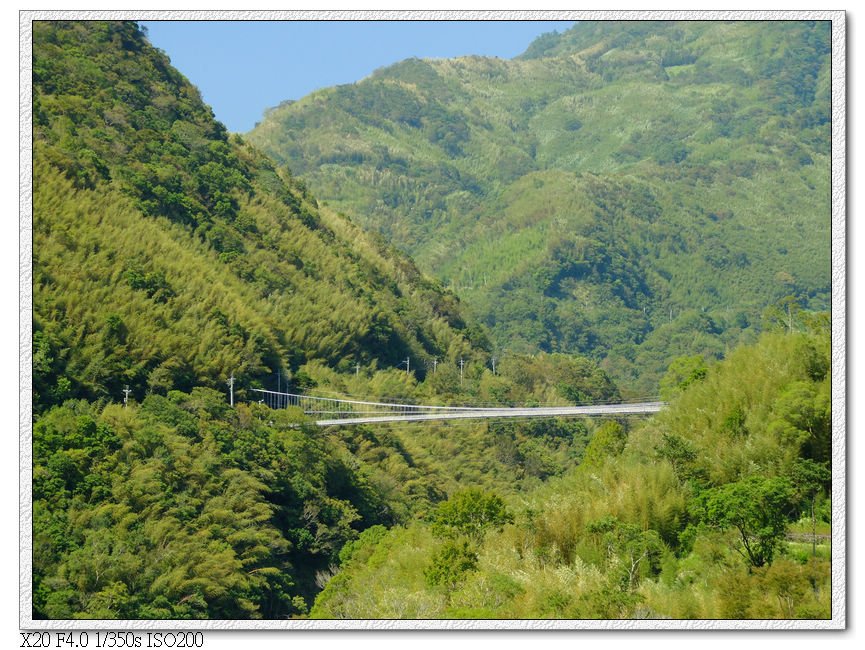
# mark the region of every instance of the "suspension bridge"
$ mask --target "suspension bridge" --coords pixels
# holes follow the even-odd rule
[[[300,408],[305,414],[315,418],[315,424],[322,427],[397,422],[418,422],[436,420],[569,417],[644,415],[656,413],[667,404],[657,401],[650,401],[604,404],[589,404],[569,406],[441,406],[380,402],[286,393],[259,389],[251,389],[255,399],[273,409]]]

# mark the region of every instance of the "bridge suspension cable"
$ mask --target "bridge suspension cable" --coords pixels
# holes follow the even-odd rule
[[[314,422],[320,426],[337,426],[357,424],[463,419],[474,419],[594,416],[644,415],[659,412],[666,404],[659,401],[641,401],[613,404],[590,404],[570,406],[520,406],[514,407],[492,406],[453,406],[406,404],[326,397],[286,393],[257,389],[251,391],[260,396],[259,401],[274,409],[294,407],[302,409],[305,414],[322,417]]]

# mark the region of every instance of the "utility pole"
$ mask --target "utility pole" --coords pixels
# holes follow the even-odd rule
[[[233,409],[234,399],[233,390],[235,378],[232,372],[227,384],[230,390],[230,405]]]
[[[437,369],[437,365],[438,361],[436,356],[433,360],[434,372],[435,373]]]
[[[409,374],[410,368],[410,357],[407,357],[404,361],[400,363],[400,365],[405,364],[406,366],[406,370],[407,374]]]
[[[493,356],[491,360],[492,362],[492,369],[494,376],[496,373],[496,360],[497,360],[495,356]]]
[[[126,385],[123,390],[124,396],[123,404],[125,409],[128,405],[128,399],[129,395],[132,391],[129,389],[128,385]]]
[[[461,358],[459,362],[460,368],[460,382],[462,386],[463,380],[464,360]]]
[[[355,372],[356,376],[359,376],[360,365],[361,364],[357,363],[355,365]]]

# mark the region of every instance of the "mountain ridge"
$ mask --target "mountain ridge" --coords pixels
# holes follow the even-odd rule
[[[233,374],[247,386],[269,385],[279,373],[288,377],[307,361],[318,359],[339,367],[395,365],[408,354],[421,358],[474,352],[457,299],[420,273],[410,261],[319,204],[301,181],[280,169],[237,136],[229,136],[196,91],[145,38],[134,23],[35,23],[34,30],[34,371],[37,409],[70,397],[115,397],[127,383],[135,395],[201,385],[218,388]]]
[[[674,269],[658,253],[707,252],[716,276],[731,264],[748,267],[752,250],[722,235],[763,226],[716,188],[703,212],[635,170],[648,170],[675,185],[681,176],[707,187],[731,166],[677,167],[675,148],[616,175],[594,170],[542,169],[490,181],[483,169],[427,162],[451,181],[495,192],[492,208],[467,210],[469,224],[450,222],[452,238],[438,243],[485,264],[457,269],[459,281],[496,290],[508,335],[530,347],[546,335],[550,352],[499,354],[459,301],[386,240],[321,202],[302,180],[220,126],[193,88],[130,22],[35,22],[34,27],[33,325],[32,536],[31,614],[34,619],[205,620],[332,618],[737,619],[831,619],[833,547],[816,542],[831,533],[831,344],[829,315],[804,312],[794,295],[768,310],[761,339],[712,364],[697,354],[670,360],[669,352],[724,341],[716,313],[695,309],[669,316],[650,301],[675,295]],[[620,355],[655,353],[641,365],[670,365],[659,386],[669,407],[649,421],[570,419],[492,421],[319,428],[298,408],[271,409],[247,395],[230,404],[224,382],[228,374],[245,387],[285,387],[434,403],[559,404],[616,402],[625,396],[595,360],[554,350],[558,344],[595,349],[619,340]],[[430,114],[411,113],[425,99],[402,80],[337,98],[400,97],[391,117],[372,116],[395,143],[408,129],[421,130],[428,146],[472,152],[472,130],[508,114],[464,115],[466,132],[448,130],[445,103]],[[794,155],[767,169],[745,159],[736,179],[810,168]],[[523,143],[541,142],[531,116],[513,115]],[[393,207],[399,207],[409,183],[391,175]],[[787,288],[809,283],[787,272],[774,279]],[[779,223],[791,232],[807,223],[796,213]],[[659,153],[630,139],[630,154]],[[488,235],[489,241],[456,242],[464,234]],[[753,187],[743,180],[739,192],[753,201]],[[490,64],[490,92],[501,66]],[[397,161],[404,154],[367,148]],[[433,366],[421,382],[425,355]]]
[[[826,309],[829,295],[829,40],[825,22],[720,22],[646,23],[580,23],[557,37],[543,37],[514,60],[473,57],[439,60],[410,59],[379,70],[363,81],[319,91],[270,113],[247,137],[277,161],[303,176],[321,199],[370,230],[379,232],[462,297],[470,313],[490,328],[495,345],[502,349],[578,352],[606,360],[624,384],[646,374],[645,388],[657,382],[671,356],[699,353],[714,358],[760,329],[764,310],[790,294],[805,308]],[[683,337],[703,343],[671,346],[657,330],[678,318]],[[688,324],[702,313],[711,319],[708,329]],[[501,269],[503,259],[520,260],[509,275]],[[625,295],[643,285],[641,299]],[[618,278],[628,290],[612,287]]]

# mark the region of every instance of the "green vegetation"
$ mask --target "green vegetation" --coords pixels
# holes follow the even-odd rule
[[[599,425],[589,420],[558,418],[548,420],[456,421],[385,427],[352,427],[363,442],[350,443],[351,450],[369,462],[377,462],[388,447],[404,460],[388,459],[388,477],[381,482],[392,495],[388,500],[391,508],[403,518],[428,515],[431,506],[448,496],[471,488],[511,495],[536,486],[550,477],[560,475],[585,455]],[[369,374],[340,374],[314,363],[302,366],[300,370],[322,395],[344,394],[418,403],[431,401],[438,404],[555,405],[617,401],[621,397],[609,378],[590,360],[563,355],[539,355],[535,357],[508,357],[496,366],[496,373],[479,363],[466,364],[462,383],[457,365],[442,362],[421,383],[404,371],[389,369]],[[417,499],[409,504],[399,495],[403,489]],[[420,478],[433,467],[437,477]]]
[[[821,26],[799,23],[752,27],[744,24],[589,24],[538,40],[519,60],[406,61],[358,84],[326,91],[273,111],[252,140],[273,134],[272,146],[334,204],[319,203],[303,181],[218,124],[196,91],[131,22],[34,22],[33,353],[33,617],[54,619],[349,618],[829,618],[831,427],[829,319],[814,310],[827,300],[824,117],[827,84]],[[272,410],[253,400],[249,389],[278,387],[314,393],[435,404],[556,405],[609,402],[659,389],[671,406],[649,420],[532,419],[317,428],[297,409]],[[409,249],[472,304],[464,304],[378,234],[369,234],[336,209]],[[646,124],[634,126],[626,114],[640,100]],[[228,406],[225,380],[234,375],[237,404]],[[719,117],[702,121],[710,97]]]
[[[276,385],[278,372],[284,380],[311,358],[346,370],[357,362],[366,367],[396,365],[402,358],[483,354],[471,339],[482,335],[465,324],[456,298],[419,273],[412,262],[317,204],[302,185],[237,137],[229,137],[199,98],[197,90],[170,67],[165,56],[150,46],[133,23],[35,22],[34,27],[34,400],[36,412],[69,398],[118,399],[125,384],[139,400],[149,393],[203,386],[222,389],[232,373],[243,387]]]
[[[327,618],[368,618],[397,616],[425,618],[830,618],[830,550],[823,544],[799,544],[787,532],[812,529],[812,519],[829,497],[828,459],[822,452],[830,426],[827,330],[795,334],[764,334],[757,344],[739,349],[682,390],[667,409],[647,423],[625,428],[616,422],[603,425],[596,432],[581,464],[537,487],[504,497],[478,491],[457,492],[423,520],[382,533],[363,554],[350,557],[316,600],[311,616]],[[795,435],[784,434],[779,426],[800,410],[789,401],[790,391],[810,395],[812,420]],[[828,517],[820,523],[825,534]]]
[[[508,61],[476,57],[442,60],[407,60],[378,71],[358,83],[327,89],[269,111],[248,138],[304,178],[322,200],[393,242],[464,299],[467,309],[490,329],[494,348],[512,352],[579,352],[601,361],[618,383],[637,394],[654,394],[670,359],[682,355],[719,359],[731,347],[754,340],[765,308],[790,295],[805,310],[829,308],[829,181],[830,87],[828,22],[638,22],[581,22],[565,33],[542,36],[521,57]]]
[[[316,591],[315,575],[335,562],[341,548],[368,526],[402,520],[410,504],[440,493],[433,474],[411,465],[416,481],[395,492],[379,475],[373,487],[347,447],[363,448],[363,431],[346,440],[314,437],[297,416],[265,413],[256,405],[227,410],[224,381],[233,373],[241,402],[246,388],[276,384],[304,389],[314,380],[300,368],[313,363],[346,370],[357,362],[378,381],[393,375],[376,367],[394,365],[403,357],[461,356],[481,364],[485,352],[471,341],[482,333],[465,325],[457,299],[419,273],[411,261],[318,204],[301,184],[237,137],[229,137],[197,94],[132,23],[36,22],[34,26],[33,362],[34,390],[34,616],[57,618],[282,617],[304,613]],[[372,435],[376,452],[372,462],[397,466],[395,446]],[[117,407],[126,385],[131,391],[128,410]]]
[[[304,610],[312,594],[306,572],[328,561],[354,533],[350,524],[371,514],[376,506],[362,473],[342,465],[333,442],[314,437],[308,429],[285,430],[286,418],[274,413],[279,430],[261,423],[261,413],[243,406],[230,413],[222,396],[207,389],[195,389],[191,395],[172,391],[168,398],[151,394],[138,408],[107,407],[100,412],[81,400],[53,409],[36,423],[34,434],[34,616],[53,618],[224,618],[281,617]]]
[[[321,433],[296,409],[273,411],[254,402],[230,409],[223,394],[200,386],[187,393],[171,389],[165,397],[156,391],[126,407],[71,399],[40,414],[34,425],[34,616],[53,618],[280,618],[305,615],[319,591],[342,565],[369,556],[364,549],[388,535],[387,529],[431,516],[434,532],[445,540],[424,580],[451,589],[472,566],[473,551],[485,536],[512,521],[501,498],[489,490],[511,495],[564,471],[581,457],[594,425],[579,421],[438,424],[387,428],[353,427]],[[526,401],[566,403],[565,396],[579,394],[588,399],[606,399],[615,394],[610,382],[592,363],[563,356],[511,360],[496,373],[471,367],[452,399],[498,395]],[[367,395],[382,391],[420,402],[430,395],[438,371],[420,383],[403,371],[385,370],[365,375],[341,374],[312,362],[300,367],[295,376],[318,390],[357,391]],[[484,485],[488,491],[460,490],[460,485]],[[492,381],[499,393],[483,392]]]

